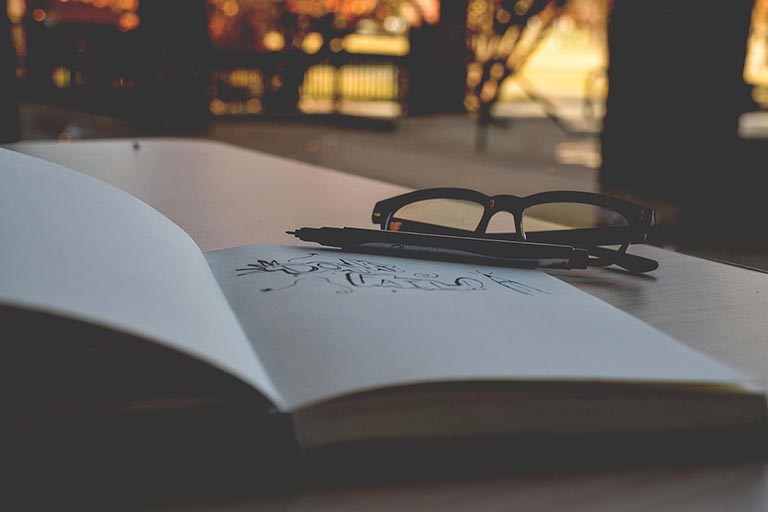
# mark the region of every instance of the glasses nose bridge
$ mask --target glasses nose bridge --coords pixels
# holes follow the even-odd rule
[[[507,212],[512,214],[517,221],[519,216],[522,212],[522,201],[520,197],[511,195],[498,195],[491,198],[489,206],[489,214],[492,215],[499,212]]]
[[[507,195],[498,195],[490,198],[487,209],[477,229],[478,232],[485,233],[487,232],[491,219],[495,215],[500,212],[507,212],[513,216],[515,224],[515,231],[519,236],[524,237],[522,230],[522,220],[521,216],[523,207],[521,198],[517,196]]]

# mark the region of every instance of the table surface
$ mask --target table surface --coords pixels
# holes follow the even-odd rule
[[[187,231],[203,251],[256,243],[292,243],[296,240],[283,232],[306,225],[370,227],[371,206],[378,200],[407,191],[402,187],[219,143],[184,139],[138,139],[71,142],[32,142],[10,145],[11,149],[58,163],[104,180],[144,200]],[[569,473],[482,477],[461,481],[409,482],[313,489],[267,499],[217,504],[217,510],[243,510],[265,505],[286,510],[387,510],[407,508],[450,510],[492,510],[651,511],[768,511],[768,465],[761,461],[744,463],[716,464],[679,468],[649,468]],[[632,246],[632,252],[659,260],[661,268],[647,276],[634,276],[618,270],[555,271],[551,273],[662,330],[682,342],[768,382],[768,275],[647,246]]]

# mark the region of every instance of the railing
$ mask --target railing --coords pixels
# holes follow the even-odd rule
[[[251,51],[214,53],[210,65],[210,82],[206,101],[204,77],[163,75],[163,64],[145,62],[136,52],[138,34],[118,32],[114,27],[70,24],[47,29],[34,24],[28,34],[28,66],[23,81],[22,93],[27,99],[127,118],[151,115],[152,103],[166,96],[179,103],[186,97],[198,103],[189,107],[197,111],[209,111],[216,116],[233,116],[270,114],[339,114],[381,118],[396,118],[406,113],[407,75],[404,57],[355,54],[344,51],[327,55],[310,55],[300,52],[257,53]],[[179,88],[179,95],[174,95],[174,88]]]
[[[353,54],[344,52],[319,57],[302,54],[235,52],[219,55],[215,58],[210,108],[214,115],[250,115],[268,112],[295,112],[309,114],[339,114],[393,118],[404,114],[407,95],[407,72],[403,57]]]

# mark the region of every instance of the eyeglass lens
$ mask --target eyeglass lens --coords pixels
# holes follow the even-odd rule
[[[438,198],[419,201],[405,205],[395,212],[390,218],[386,230],[423,230],[430,226],[450,228],[469,231],[474,231],[479,225],[484,213],[484,207],[480,204],[475,202],[455,199],[442,199]],[[421,223],[420,229],[413,227],[412,223]]]
[[[475,232],[482,220],[485,209],[480,203],[465,200],[436,198],[409,203],[393,213],[385,229],[392,230],[428,230],[429,226],[442,227]],[[628,221],[620,213],[603,207],[588,204],[567,202],[536,204],[525,209],[521,221],[524,232],[621,226],[628,226]],[[485,230],[489,234],[516,233],[514,218],[509,212],[499,211],[492,216]]]

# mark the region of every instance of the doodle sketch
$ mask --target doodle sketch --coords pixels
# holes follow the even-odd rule
[[[491,272],[486,272],[476,271],[477,273],[486,277],[495,283],[499,285],[522,294],[531,296],[541,294],[550,295],[550,293],[518,281],[508,279],[495,275]]]
[[[288,275],[302,275],[317,272],[341,272],[354,271],[367,273],[372,272],[382,272],[403,273],[403,270],[393,265],[382,265],[359,259],[340,258],[336,261],[318,260],[312,260],[320,253],[309,253],[306,257],[292,258],[283,263],[276,261],[258,260],[257,264],[249,264],[245,267],[236,269],[239,275],[246,275],[252,273],[282,272]]]
[[[307,256],[289,259],[283,262],[276,260],[260,260],[235,269],[236,276],[240,277],[269,274],[280,277],[284,284],[262,288],[261,292],[276,292],[297,286],[302,282],[310,279],[323,281],[337,293],[350,294],[356,289],[368,289],[375,288],[393,291],[461,292],[476,292],[486,290],[488,286],[498,286],[517,293],[530,296],[549,293],[521,282],[498,276],[491,272],[474,271],[472,275],[447,278],[441,278],[437,273],[409,273],[399,266],[391,264],[383,264],[368,260],[345,257],[333,259],[319,253],[308,253]]]
[[[439,291],[471,291],[483,289],[483,284],[480,280],[464,277],[460,277],[448,282],[441,281],[437,277],[431,278],[401,276],[399,275],[351,272],[347,272],[346,279],[354,287],[383,288],[406,290]]]

